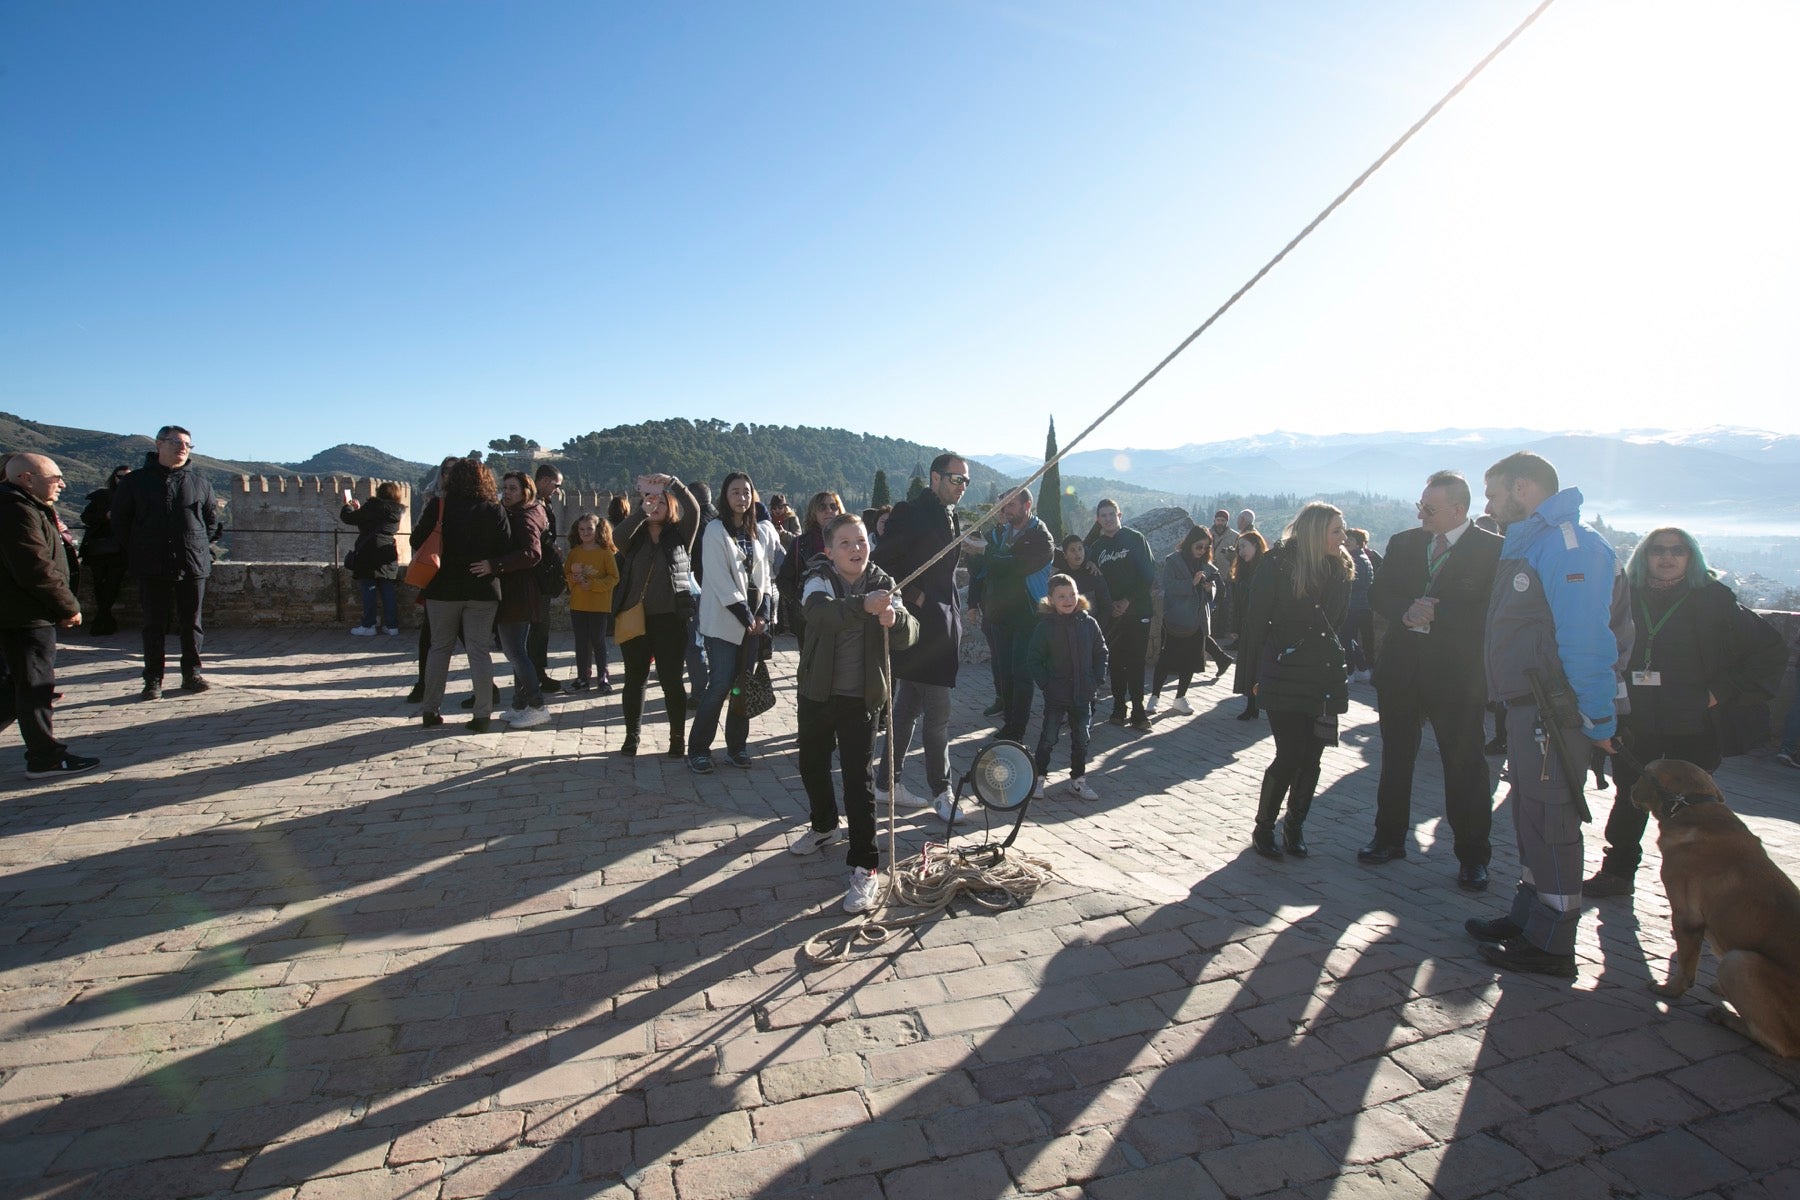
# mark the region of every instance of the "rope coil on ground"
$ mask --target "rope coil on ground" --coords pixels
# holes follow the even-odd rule
[[[1055,873],[1047,861],[1028,855],[984,846],[963,854],[930,842],[921,854],[891,865],[882,900],[873,913],[810,937],[800,951],[810,963],[822,965],[845,961],[854,949],[879,945],[897,931],[916,925],[948,909],[961,896],[991,913],[1024,905]],[[886,914],[901,907],[918,910],[891,918]]]

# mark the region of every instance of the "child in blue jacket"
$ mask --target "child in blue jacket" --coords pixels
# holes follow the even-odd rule
[[[1089,612],[1089,601],[1078,593],[1074,579],[1064,573],[1049,578],[1047,595],[1040,605],[1041,620],[1032,636],[1026,657],[1032,678],[1042,690],[1045,702],[1042,730],[1036,747],[1035,762],[1038,779],[1032,795],[1042,796],[1043,781],[1064,720],[1068,721],[1071,744],[1071,793],[1089,801],[1100,798],[1085,779],[1087,748],[1095,693],[1108,674],[1108,649],[1099,626]]]

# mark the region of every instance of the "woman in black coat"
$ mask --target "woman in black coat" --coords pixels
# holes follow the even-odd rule
[[[658,474],[638,477],[639,507],[620,523],[616,531],[620,579],[614,602],[614,628],[625,670],[622,701],[626,730],[619,752],[630,757],[637,753],[645,687],[653,662],[664,698],[670,727],[670,758],[685,757],[686,694],[682,683],[689,614],[693,608],[691,556],[699,525],[699,506],[689,489],[672,475]]]
[[[1343,548],[1346,529],[1341,511],[1318,500],[1306,504],[1253,579],[1239,646],[1235,691],[1255,697],[1268,715],[1277,750],[1263,780],[1252,842],[1257,854],[1282,859],[1283,847],[1274,840],[1273,825],[1286,799],[1285,846],[1288,855],[1307,856],[1302,827],[1317,787],[1323,747],[1336,743],[1336,717],[1348,708],[1344,653],[1336,634],[1347,612],[1354,568]]]
[[[1644,764],[1662,758],[1682,759],[1712,773],[1722,761],[1721,745],[1713,722],[1714,712],[1770,699],[1778,687],[1785,660],[1778,634],[1768,631],[1776,653],[1762,652],[1739,636],[1739,607],[1734,593],[1712,576],[1698,542],[1685,530],[1667,526],[1650,532],[1639,544],[1626,566],[1635,626],[1635,639],[1626,676],[1630,708],[1619,727],[1627,752],[1614,759],[1617,792],[1605,830],[1607,846],[1600,871],[1583,884],[1583,895],[1614,896],[1632,893],[1648,814],[1631,803],[1630,795]]]
[[[441,501],[425,506],[410,537],[415,552],[442,522],[441,567],[422,591],[432,632],[424,683],[422,722],[427,728],[444,724],[439,712],[447,680],[449,662],[459,632],[462,636],[475,684],[474,715],[468,727],[474,733],[489,730],[493,695],[490,641],[501,595],[497,576],[476,574],[472,567],[505,557],[512,547],[508,516],[499,503],[492,473],[483,465],[468,459],[457,459],[444,483]]]
[[[399,577],[396,537],[404,512],[399,484],[389,481],[379,485],[374,499],[365,505],[353,499],[347,501],[340,514],[340,521],[356,527],[359,532],[349,560],[352,577],[361,587],[363,614],[361,624],[349,631],[356,636],[399,635],[396,582]]]
[[[113,610],[127,574],[125,550],[112,526],[111,513],[115,491],[133,468],[120,464],[114,468],[106,487],[90,493],[80,519],[84,530],[80,550],[80,562],[94,580],[95,612],[83,624],[91,636],[104,636],[117,632],[118,627]]]
[[[1238,536],[1230,566],[1231,630],[1234,638],[1241,639],[1255,575],[1267,552],[1267,545],[1261,534],[1251,529]],[[1241,721],[1254,720],[1259,714],[1257,699],[1252,693],[1246,697],[1245,707],[1236,718]]]

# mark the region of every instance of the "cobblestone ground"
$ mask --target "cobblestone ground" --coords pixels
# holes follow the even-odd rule
[[[1366,687],[1327,759],[1306,861],[1267,863],[1246,852],[1255,789],[1271,749],[1263,723],[1241,723],[1223,686],[1195,688],[1196,716],[1160,718],[1150,735],[1096,730],[1098,804],[1051,793],[1032,809],[1019,847],[1052,862],[1061,877],[1021,910],[941,917],[843,965],[808,968],[799,946],[840,920],[843,862],[784,852],[804,808],[794,762],[791,685],[753,732],[754,769],[699,777],[660,755],[621,759],[617,698],[553,696],[553,725],[505,735],[423,730],[400,697],[411,682],[413,641],[227,630],[210,639],[212,693],[139,704],[128,637],[64,648],[59,729],[104,771],[32,787],[15,765],[0,784],[0,1197],[172,1197],[779,1197],[964,1200],[1012,1197],[1704,1196],[1746,1200],[1800,1196],[1800,1069],[1705,1021],[1706,987],[1668,1005],[1644,989],[1672,948],[1653,848],[1636,895],[1589,908],[1575,985],[1495,975],[1474,956],[1462,920],[1503,910],[1515,866],[1507,805],[1497,812],[1493,894],[1457,891],[1432,748],[1421,759],[1412,857],[1372,870],[1353,859],[1369,832],[1379,749]],[[1791,873],[1800,857],[1792,816],[1799,776],[1760,758],[1731,762],[1720,775],[1725,792]],[[987,677],[975,667],[959,697],[955,762],[965,769],[980,741]],[[934,832],[918,814],[902,815],[903,854]],[[792,652],[777,656],[777,685],[791,684]]]

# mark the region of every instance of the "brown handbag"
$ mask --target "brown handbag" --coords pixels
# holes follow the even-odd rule
[[[436,523],[417,550],[408,566],[405,576],[405,582],[421,589],[428,585],[440,569],[442,560],[442,537],[444,517],[444,503],[440,496]]]

